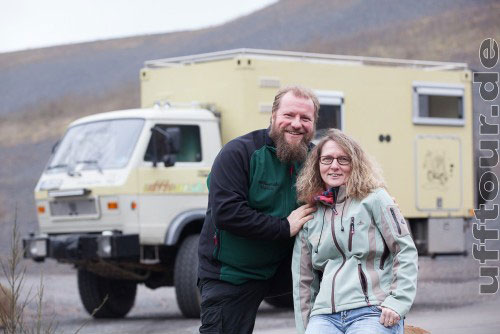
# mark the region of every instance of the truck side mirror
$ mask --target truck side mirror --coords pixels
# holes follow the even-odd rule
[[[181,144],[181,141],[180,128],[176,127],[166,128],[165,143],[165,144],[167,148],[167,154],[175,154],[179,153]]]
[[[156,126],[151,129],[151,131],[156,132],[156,136],[162,136],[162,140],[158,140],[158,146],[156,140],[153,141],[154,147],[154,155],[153,166],[156,167],[158,161],[164,162],[165,167],[169,167],[174,165],[176,161],[176,154],[180,151],[181,141],[180,128],[176,127],[172,127],[165,130],[157,126]]]
[[[176,161],[176,155],[180,150],[180,129],[177,127],[166,128],[164,139],[165,150],[165,154],[162,158],[165,167],[173,166]]]

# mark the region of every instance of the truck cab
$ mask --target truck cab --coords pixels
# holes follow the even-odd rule
[[[123,317],[133,305],[137,283],[144,283],[151,287],[171,285],[178,279],[178,299],[186,304],[196,300],[196,275],[184,273],[188,270],[195,273],[197,268],[197,235],[201,229],[206,209],[208,192],[206,181],[211,166],[221,146],[218,118],[209,110],[198,108],[178,108],[164,105],[150,108],[109,112],[81,118],[70,124],[65,134],[54,148],[53,153],[35,189],[40,234],[24,239],[26,256],[39,261],[49,258],[62,262],[74,264],[78,270],[78,283],[83,304],[90,313],[103,302],[107,294],[108,299],[94,316],[101,317]],[[175,275],[175,263],[179,256],[183,256],[183,269]],[[196,307],[186,305],[186,315],[196,315]]]

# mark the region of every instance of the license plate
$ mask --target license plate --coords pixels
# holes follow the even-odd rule
[[[80,199],[76,200],[59,200],[50,202],[51,215],[56,217],[65,216],[80,216],[93,215],[97,214],[97,210],[95,202],[95,199]]]

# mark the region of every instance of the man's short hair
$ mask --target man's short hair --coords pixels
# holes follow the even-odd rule
[[[318,100],[315,94],[309,89],[299,86],[287,86],[280,89],[277,93],[274,100],[272,108],[272,115],[279,109],[281,100],[286,93],[291,92],[296,97],[302,98],[309,99],[313,102],[314,108],[314,118],[315,116],[314,123],[317,122],[320,105]]]

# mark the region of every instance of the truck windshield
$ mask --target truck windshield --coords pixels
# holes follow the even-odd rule
[[[132,153],[144,123],[143,119],[119,119],[117,120],[110,120],[93,122],[74,126],[69,129],[65,135],[47,167],[47,171],[55,171],[59,169],[66,169],[74,168],[76,165],[83,164],[82,169],[115,169],[124,167],[128,162]]]

